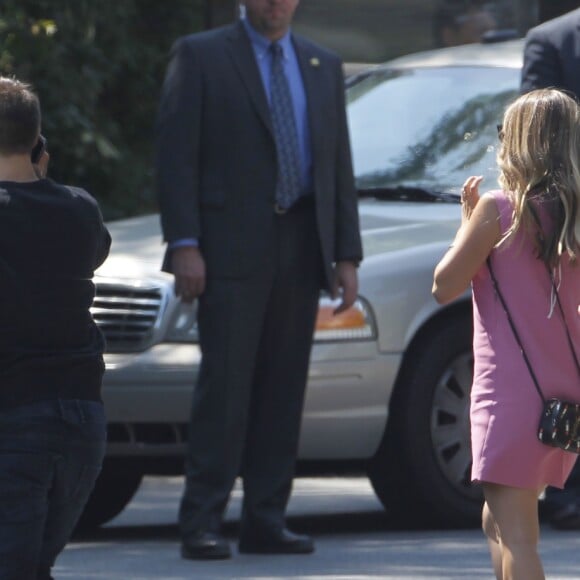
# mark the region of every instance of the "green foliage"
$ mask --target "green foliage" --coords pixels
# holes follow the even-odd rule
[[[153,175],[153,129],[158,99],[171,45],[177,37],[201,29],[203,11],[202,0],[3,0],[0,6],[0,74],[12,76],[32,84],[40,98],[43,115],[43,132],[48,140],[51,157],[50,176],[59,181],[84,187],[100,201],[106,218],[111,219],[151,211],[155,206]]]

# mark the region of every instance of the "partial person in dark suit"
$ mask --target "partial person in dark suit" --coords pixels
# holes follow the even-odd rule
[[[220,534],[221,520],[236,476],[242,475],[245,489],[238,550],[248,553],[309,553],[315,549],[311,538],[287,530],[284,514],[292,486],[312,339],[321,287],[342,298],[337,310],[348,309],[357,297],[357,265],[363,256],[345,110],[342,65],[338,57],[290,31],[291,22],[299,0],[245,0],[246,19],[226,27],[181,38],[174,45],[162,93],[157,126],[157,178],[163,230],[168,246],[164,267],[175,275],[175,291],[186,303],[198,298],[198,318],[202,363],[193,399],[186,467],[186,484],[179,515],[184,559],[230,558],[230,545]]]
[[[535,89],[552,87],[567,91],[578,99],[580,95],[580,7],[559,17],[541,24],[529,30],[526,37],[521,83],[521,92],[525,93]]]
[[[580,103],[580,7],[561,16],[543,23],[529,30],[526,37],[521,82],[521,92],[526,93],[534,89],[552,87],[565,90]],[[546,492],[545,505],[551,525],[559,529],[580,529],[580,462],[577,462],[564,490],[549,487]]]

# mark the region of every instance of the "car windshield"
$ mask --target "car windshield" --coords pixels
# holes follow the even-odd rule
[[[496,156],[498,143],[497,126],[501,122],[506,105],[517,95],[519,75],[518,69],[494,67],[458,67],[377,70],[370,73],[351,85],[347,90],[348,118],[351,137],[354,168],[359,191],[369,190],[391,192],[404,198],[413,198],[405,192],[421,191],[458,194],[462,184],[469,175],[484,175],[487,189],[497,186]]]

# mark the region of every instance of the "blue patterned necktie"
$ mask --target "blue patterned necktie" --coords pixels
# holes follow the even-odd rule
[[[271,64],[271,77],[270,81],[271,99],[270,107],[278,158],[278,179],[276,189],[276,202],[282,208],[289,208],[301,194],[301,169],[299,152],[298,137],[291,94],[289,86],[283,68],[283,49],[278,43],[272,43],[270,47],[272,59]]]

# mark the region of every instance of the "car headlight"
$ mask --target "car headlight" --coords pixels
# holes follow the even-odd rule
[[[349,341],[358,340],[370,340],[376,338],[376,326],[370,309],[362,298],[357,299],[353,306],[340,314],[334,315],[334,310],[339,304],[341,300],[333,300],[329,297],[320,297],[314,337],[315,342]],[[180,302],[173,314],[166,336],[166,342],[198,342],[197,311],[196,303],[188,304]]]
[[[197,301],[187,304],[180,301],[173,314],[166,336],[166,342],[189,342],[196,343],[199,339],[198,335],[197,316]]]
[[[359,297],[351,308],[345,311],[335,315],[333,310],[340,304],[340,300],[332,300],[329,296],[320,298],[314,338],[314,342],[370,340],[376,338],[376,326],[370,308],[363,299]]]

